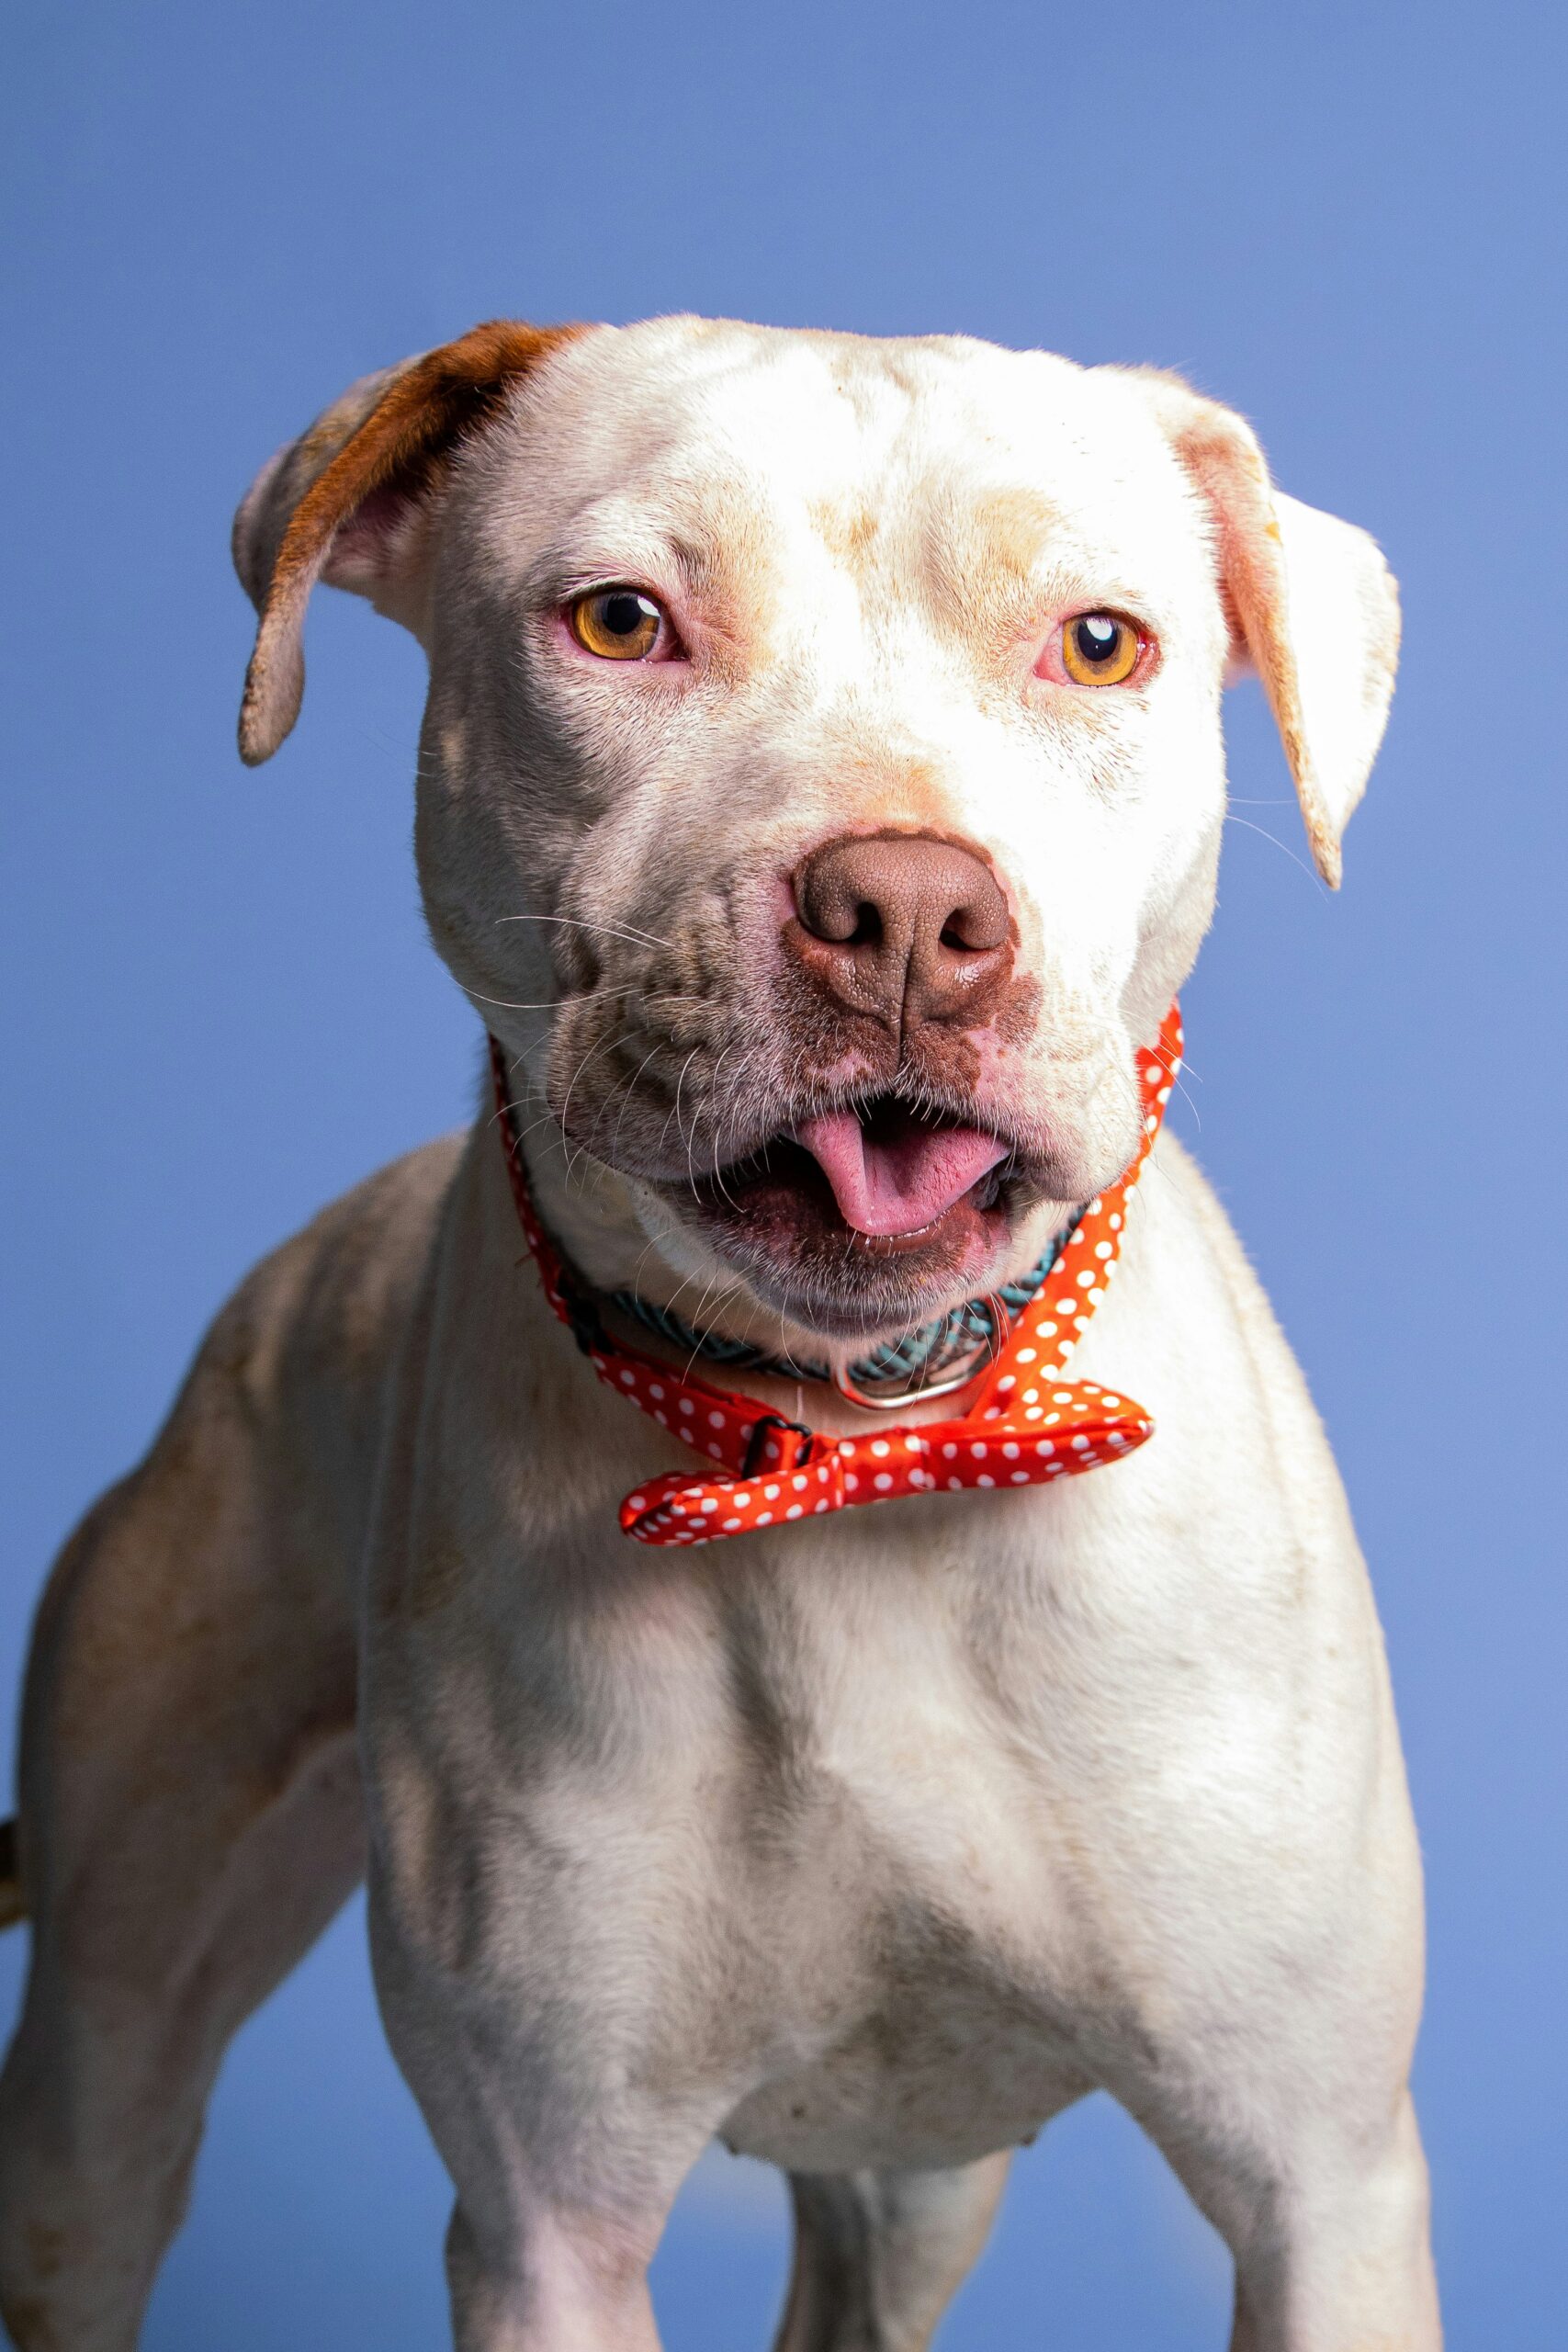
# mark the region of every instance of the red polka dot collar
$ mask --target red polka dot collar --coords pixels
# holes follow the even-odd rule
[[[1044,1484],[1123,1457],[1151,1436],[1154,1424],[1143,1408],[1089,1381],[1066,1381],[1064,1365],[1101,1300],[1118,1261],[1127,1204],[1156,1138],[1181,1058],[1182,1035],[1179,1008],[1171,1005],[1156,1046],[1137,1055],[1145,1131],[1137,1155],[1118,1182],[1090,1202],[1038,1295],[1014,1318],[1000,1351],[976,1376],[967,1411],[955,1419],[839,1437],[788,1421],[756,1400],[686,1375],[606,1334],[592,1297],[560,1259],[535,1211],[512,1109],[502,1049],[491,1039],[497,1114],[518,1216],[553,1311],[570,1328],[599,1377],[718,1468],[676,1471],[645,1482],[620,1507],[621,1529],[640,1543],[691,1545],[779,1523],[921,1493]]]

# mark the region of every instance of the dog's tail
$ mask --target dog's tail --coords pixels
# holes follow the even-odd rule
[[[26,1905],[18,1863],[17,1822],[14,1817],[0,1823],[0,1931],[17,1924],[26,1917]]]

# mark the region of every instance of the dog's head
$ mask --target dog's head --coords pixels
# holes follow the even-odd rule
[[[878,341],[673,318],[624,330],[490,326],[355,387],[264,471],[236,518],[235,561],[263,616],[241,724],[244,758],[268,758],[299,711],[304,605],[317,578],[363,593],[420,637],[432,668],[420,765],[418,859],[432,934],[457,978],[576,1151],[609,1170],[666,1262],[682,1277],[720,1275],[794,1323],[848,1342],[913,1321],[1018,1268],[1048,1222],[1116,1176],[1140,1135],[1133,1047],[1152,1038],[1210,920],[1224,797],[1219,699],[1230,666],[1257,669],[1277,716],[1320,871],[1337,881],[1340,836],[1382,738],[1398,646],[1394,585],[1364,533],[1275,492],[1247,424],[1173,379],[950,339]]]

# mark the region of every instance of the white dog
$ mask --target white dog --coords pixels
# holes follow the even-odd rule
[[[1210,920],[1224,806],[1220,688],[1235,662],[1264,679],[1326,879],[1383,728],[1398,640],[1393,583],[1365,535],[1274,492],[1247,424],[1172,379],[947,339],[878,342],[675,318],[624,330],[491,326],[356,386],[264,471],[237,517],[236,561],[263,616],[241,725],[246,759],[270,756],[298,712],[305,603],[318,578],[367,594],[429,652],[416,846],[432,936],[497,1042],[500,1111],[376,1176],[263,1264],[218,1318],[163,1435],[70,1543],[43,1600],[27,1697],[18,1854],[35,1956],[0,2098],[0,2302],[23,2352],[127,2352],[182,2200],[223,2044],[369,1869],[375,1967],[389,2033],[457,2188],[448,2261],[462,2352],[645,2352],[656,2343],[645,2273],[678,2184],[712,2134],[788,2168],[799,2226],[784,2352],[914,2352],[984,2242],[1011,2147],[1096,2086],[1136,2116],[1235,2251],[1236,2348],[1278,2352],[1429,2352],[1439,2343],[1422,2155],[1406,2086],[1422,1975],[1419,1870],[1374,1608],[1334,1468],[1299,1375],[1213,1195],[1168,1138],[1126,1186],[1169,1085],[1168,1008]]]

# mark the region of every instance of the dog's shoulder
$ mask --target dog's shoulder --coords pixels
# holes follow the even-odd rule
[[[1214,1186],[1179,1139],[1166,1132],[1152,1155],[1130,1211],[1122,1276],[1080,1351],[1079,1371],[1124,1383],[1155,1417],[1163,1460],[1177,1461],[1210,1500],[1222,1493],[1265,1526],[1277,1515],[1314,1551],[1357,1557],[1339,1476],[1307,1382],[1255,1267]]]
[[[368,1502],[392,1372],[413,1298],[423,1275],[462,1148],[462,1136],[436,1140],[385,1166],[332,1203],[255,1264],[214,1317],[141,1476],[179,1487],[195,1461],[228,1464],[223,1475],[296,1510],[358,1529]]]

